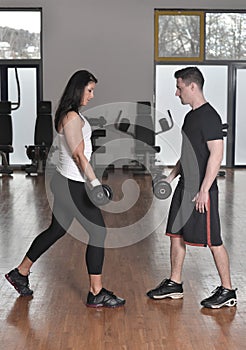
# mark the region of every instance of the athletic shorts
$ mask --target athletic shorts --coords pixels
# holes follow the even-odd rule
[[[199,246],[218,246],[222,245],[220,219],[218,209],[218,189],[209,192],[209,196],[208,209],[205,213],[201,213],[195,209],[195,202],[191,202],[195,195],[194,193],[187,191],[182,188],[177,186],[173,195],[170,208],[167,222],[166,235],[173,237],[183,237],[185,243],[190,245]]]

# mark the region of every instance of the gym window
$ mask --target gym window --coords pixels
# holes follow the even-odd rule
[[[243,93],[243,84],[246,72],[246,10],[200,9],[154,9],[154,56],[155,74],[154,91],[155,119],[156,127],[158,124],[159,114],[168,109],[171,110],[176,125],[181,125],[185,107],[176,103],[176,99],[174,95],[175,89],[173,76],[176,69],[190,65],[197,65],[206,76],[205,92],[206,96],[220,114],[223,122],[229,124],[226,140],[226,145],[222,164],[230,167],[235,166],[246,166],[246,158],[245,119],[244,114],[245,99]],[[175,164],[177,151],[167,152],[169,145],[177,145],[181,142],[178,127],[177,132],[173,129],[162,138],[157,136],[157,145],[163,149],[158,156],[161,164]]]
[[[241,61],[246,60],[246,13],[238,10],[232,11],[217,10],[215,11],[205,11],[199,10],[195,11],[185,10],[155,10],[155,61],[197,61],[197,62],[209,60],[232,60]]]
[[[194,60],[199,61],[203,59],[204,37],[204,33],[203,29],[204,25],[204,16],[202,12],[192,11],[193,12],[183,11],[155,11],[155,60],[170,60],[174,61],[181,60]]]
[[[0,8],[0,60],[37,60],[41,59],[41,9],[18,9]]]
[[[206,46],[205,51],[207,60],[246,60],[246,13],[206,13]]]

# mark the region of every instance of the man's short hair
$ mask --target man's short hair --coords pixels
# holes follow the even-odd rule
[[[187,86],[188,85],[193,82],[194,83],[195,83],[199,86],[202,91],[204,83],[204,78],[200,70],[196,67],[187,67],[176,71],[174,75],[176,79],[181,78],[184,82]]]

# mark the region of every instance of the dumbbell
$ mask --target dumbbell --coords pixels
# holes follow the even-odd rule
[[[101,184],[99,185],[98,185],[89,189],[88,190],[88,195],[91,201],[97,206],[101,206],[105,205],[109,203],[113,196],[113,192],[111,188],[107,185],[105,184]]]
[[[172,190],[171,185],[166,181],[165,180],[166,177],[163,175],[156,175],[152,181],[153,192],[156,197],[157,198],[161,200],[167,199],[171,194]]]

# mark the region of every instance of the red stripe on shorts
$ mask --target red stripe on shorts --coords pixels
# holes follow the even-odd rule
[[[208,246],[211,246],[211,225],[210,227],[211,222],[211,218],[210,213],[211,215],[210,206],[210,197],[209,197],[207,205],[208,205],[207,216],[207,242]]]

